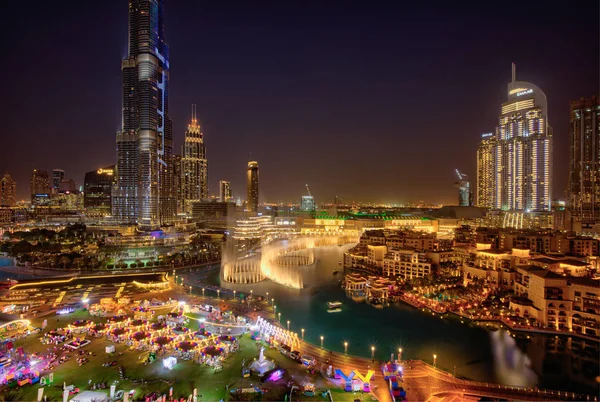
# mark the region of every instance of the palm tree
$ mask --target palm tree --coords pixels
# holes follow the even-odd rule
[[[70,263],[70,259],[67,255],[60,257],[59,264],[61,264],[63,267],[63,269],[66,269],[66,265]]]

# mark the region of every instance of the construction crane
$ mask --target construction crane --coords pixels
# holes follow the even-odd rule
[[[455,171],[458,177],[459,181],[466,180],[468,180],[468,176],[464,174],[460,173],[461,172],[457,169],[455,169]]]
[[[312,196],[311,192],[310,192],[308,184],[304,185],[306,186],[307,192],[309,196]]]

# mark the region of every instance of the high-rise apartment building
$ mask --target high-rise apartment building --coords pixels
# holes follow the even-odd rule
[[[497,140],[493,133],[485,133],[481,135],[482,139],[477,151],[477,189],[476,204],[478,207],[493,208],[496,187],[495,184],[496,152]]]
[[[257,161],[249,161],[247,169],[247,210],[251,212],[257,212],[258,208],[259,200],[259,169]]]
[[[184,213],[184,204],[182,182],[182,156],[174,154],[173,157],[173,192],[175,196],[176,202],[176,208],[177,214]]]
[[[60,186],[62,182],[65,178],[65,171],[62,169],[53,169],[52,182],[52,189],[54,193],[58,193]]]
[[[569,207],[572,217],[582,222],[591,223],[600,221],[600,97],[594,96],[590,98],[572,101],[570,107],[571,114],[570,127],[570,154],[568,196]]]
[[[111,193],[115,180],[115,167],[114,165],[85,173],[84,183],[84,200],[83,198],[84,208],[90,212],[102,215],[110,215],[112,206]]]
[[[0,207],[10,207],[16,205],[16,182],[12,178],[10,174],[6,173],[0,181]]]
[[[170,222],[175,218],[176,202],[173,192],[173,180],[172,153],[173,145],[172,124],[168,113],[169,49],[164,40],[163,23],[163,0],[129,0],[129,9],[128,28],[129,34],[128,55],[122,62],[122,128],[117,134],[117,179],[113,194],[113,215],[118,222],[129,224],[138,224],[141,229],[151,229]]]
[[[231,202],[232,199],[231,186],[229,181],[225,181],[221,180],[219,183],[220,191],[220,202]]]
[[[183,147],[182,168],[182,176],[183,198],[187,204],[193,200],[201,200],[206,199],[208,195],[207,180],[207,168],[206,151],[200,126],[197,120],[195,105],[192,105],[192,118],[185,134],[185,142]]]
[[[36,195],[44,195],[48,196],[51,192],[49,177],[47,171],[43,170],[34,169],[31,176],[30,183],[30,192],[32,200],[34,199]]]
[[[508,100],[502,104],[496,132],[491,136],[483,138],[478,153],[478,189],[478,205],[500,210],[521,211],[550,211],[552,194],[552,132],[548,123],[547,100],[542,90],[533,84],[522,81],[516,81],[515,67],[513,63],[512,81],[508,85]],[[488,173],[492,172],[493,178]]]

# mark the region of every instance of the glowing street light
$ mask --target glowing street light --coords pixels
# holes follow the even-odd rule
[[[436,366],[437,354],[433,354],[433,364],[435,368]]]
[[[398,360],[401,361],[402,359],[402,353],[403,349],[401,348],[399,348],[398,351]]]
[[[278,313],[279,322],[281,322],[281,312]]]
[[[266,292],[266,297],[268,302],[268,300],[269,292]]]
[[[290,322],[291,321],[287,320],[287,326],[288,332],[290,329]]]
[[[236,294],[236,290],[233,290],[234,298],[235,300]]]
[[[371,351],[372,353],[371,354],[373,360],[374,358],[375,347],[373,346],[371,346]]]
[[[220,293],[220,289],[217,289],[217,294],[219,299]]]
[[[204,298],[205,292],[205,288],[202,288],[202,293]]]
[[[251,294],[252,296],[253,294],[253,290],[250,290]]]
[[[277,306],[275,305],[274,305],[274,316],[276,313]]]
[[[302,336],[303,341],[304,339],[304,333],[305,331],[303,327],[301,330]]]
[[[344,347],[345,353],[347,353],[348,343],[346,340],[344,343]]]
[[[272,305],[274,305],[274,298],[271,299]]]
[[[323,345],[324,337],[322,334],[320,337],[321,344],[321,348],[323,348]]]

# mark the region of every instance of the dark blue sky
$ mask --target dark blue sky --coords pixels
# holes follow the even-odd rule
[[[423,201],[456,203],[453,168],[464,170],[475,181],[475,154],[481,133],[492,131],[510,79],[510,62],[517,62],[517,79],[533,82],[545,91],[549,104],[549,119],[555,134],[554,196],[563,198],[567,179],[569,100],[599,93],[598,1],[412,2],[296,1],[250,2],[165,0],[165,35],[171,50],[170,106],[177,151],[181,146],[192,103],[196,103],[207,145],[210,193],[217,194],[219,180],[231,180],[235,196],[244,194],[244,172],[249,153],[260,163],[261,201],[297,201],[308,183],[318,202],[332,201],[334,194],[348,200],[392,202]],[[127,1],[39,1],[2,4],[3,90],[0,172],[10,172],[17,181],[19,197],[27,197],[31,169],[63,168],[80,185],[85,172],[115,163],[115,132],[120,126],[120,61],[127,51]]]

